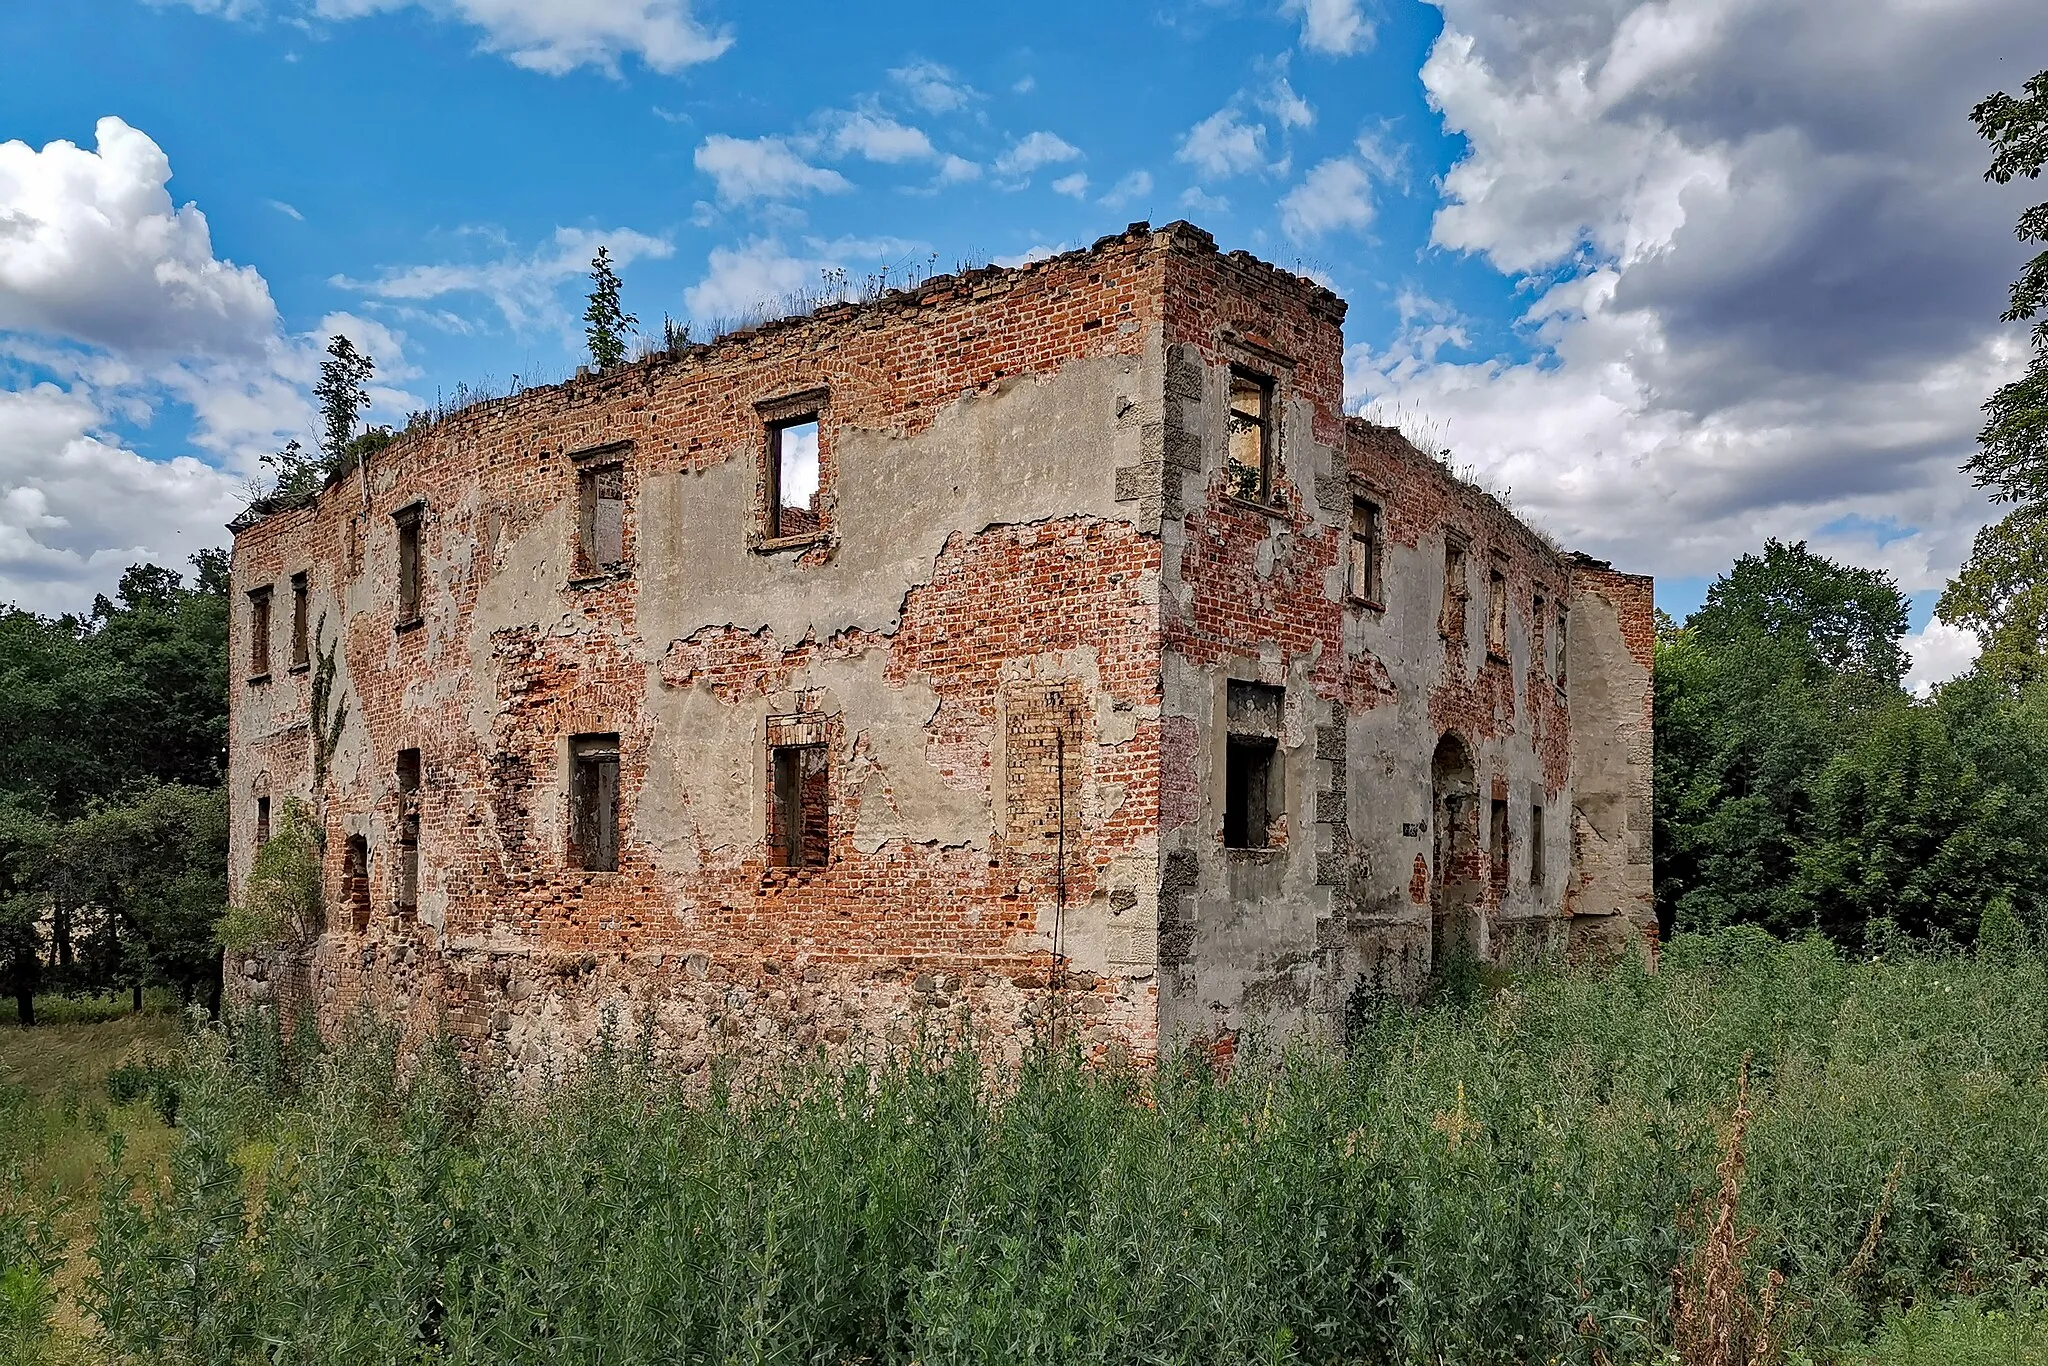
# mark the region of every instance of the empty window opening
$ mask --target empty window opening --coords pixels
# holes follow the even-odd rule
[[[308,667],[310,661],[308,629],[309,592],[308,575],[302,572],[292,576],[291,667],[295,669]]]
[[[586,871],[616,871],[618,862],[619,746],[617,734],[572,736],[570,866]]]
[[[1284,688],[1233,679],[1227,683],[1226,712],[1224,843],[1228,849],[1262,849],[1276,846],[1284,840],[1284,801],[1280,786],[1278,755],[1284,720]]]
[[[397,858],[397,879],[394,899],[395,909],[401,914],[411,914],[417,910],[420,860],[421,797],[422,771],[420,751],[415,748],[398,751],[396,767],[396,785],[398,797]]]
[[[1532,803],[1530,814],[1530,882],[1532,887],[1541,888],[1546,880],[1544,838],[1544,809],[1540,803]]]
[[[394,515],[398,536],[398,588],[396,624],[403,626],[420,620],[421,587],[420,524],[422,508],[416,504]]]
[[[1534,592],[1531,621],[1532,629],[1531,658],[1540,674],[1549,670],[1549,664],[1547,652],[1548,636],[1546,628],[1547,600],[1545,592],[1540,587]]]
[[[259,851],[269,841],[271,834],[270,799],[266,796],[258,796],[255,800],[255,845]]]
[[[360,834],[348,837],[345,847],[342,894],[344,904],[348,907],[355,932],[362,933],[368,931],[371,915],[371,900],[368,869],[368,847],[366,838]]]
[[[826,746],[821,743],[773,745],[769,750],[771,791],[768,834],[771,866],[786,868],[813,868],[825,866],[829,853],[829,778]]]
[[[1232,849],[1262,849],[1274,846],[1272,826],[1278,804],[1274,799],[1274,776],[1277,741],[1269,737],[1229,736],[1226,749],[1226,799],[1223,844]]]
[[[585,468],[578,471],[579,511],[579,553],[584,571],[597,572],[614,567],[624,561],[624,472],[622,464],[612,464]]]
[[[1489,655],[1504,660],[1507,655],[1507,579],[1504,566],[1497,561],[1489,572],[1488,584],[1487,648]]]
[[[1491,803],[1489,832],[1492,880],[1497,888],[1506,885],[1508,871],[1509,813],[1508,801],[1496,797]]]
[[[270,672],[271,605],[273,591],[267,586],[250,591],[250,641],[249,672],[252,678],[267,677]]]
[[[819,420],[816,414],[770,426],[769,475],[769,537],[780,538],[814,535],[822,528],[819,505],[820,484]]]
[[[1353,600],[1376,604],[1381,602],[1380,570],[1381,508],[1374,502],[1360,498],[1353,501],[1347,569],[1347,592]]]
[[[1567,680],[1569,633],[1569,613],[1560,607],[1556,620],[1556,641],[1557,659],[1555,673],[1556,688],[1561,694],[1566,690]]]
[[[1230,380],[1228,450],[1233,492],[1243,498],[1261,502],[1270,502],[1272,489],[1274,384],[1270,378],[1234,368]]]
[[[1453,641],[1463,642],[1465,635],[1465,609],[1468,597],[1465,542],[1452,537],[1446,543],[1444,572],[1443,605],[1440,621],[1440,633]]]

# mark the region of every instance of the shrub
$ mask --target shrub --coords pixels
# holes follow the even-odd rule
[[[230,906],[220,925],[221,944],[230,952],[302,942],[319,932],[324,923],[321,837],[305,804],[294,798],[286,798],[275,830],[256,854],[241,904]]]

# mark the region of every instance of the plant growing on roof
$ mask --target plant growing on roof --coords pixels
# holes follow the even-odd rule
[[[331,468],[338,468],[352,455],[351,444],[359,416],[370,404],[367,385],[374,373],[374,360],[359,351],[345,335],[337,334],[330,338],[327,360],[322,363],[320,378],[314,390],[324,423],[324,446]]]
[[[628,327],[638,325],[638,318],[624,311],[621,302],[621,281],[612,267],[607,248],[601,245],[591,264],[592,287],[584,317],[587,324],[586,335],[593,362],[601,371],[623,363],[626,358],[625,334]]]

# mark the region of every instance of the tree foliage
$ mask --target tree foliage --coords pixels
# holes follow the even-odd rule
[[[601,371],[623,363],[627,356],[626,340],[627,328],[638,324],[638,318],[624,311],[621,300],[622,283],[614,270],[606,247],[600,246],[591,264],[590,278],[592,285],[584,318],[587,325],[586,335],[593,362]]]
[[[0,695],[8,698],[8,724],[0,727],[0,976],[26,1024],[37,988],[90,991],[161,985],[210,1000],[217,990],[217,950],[212,929],[225,904],[225,806],[219,791],[225,771],[228,565],[225,551],[196,555],[191,580],[159,565],[137,565],[124,573],[113,597],[100,596],[89,613],[48,617],[14,608],[0,609]]]
[[[358,351],[348,337],[337,333],[330,340],[327,360],[323,361],[314,394],[322,416],[324,431],[324,449],[330,461],[338,464],[349,456],[357,422],[370,403],[367,386],[374,373],[374,363],[371,357]]]
[[[256,854],[241,902],[230,908],[219,929],[220,943],[232,951],[299,943],[319,931],[324,921],[320,832],[307,806],[295,798],[286,798],[273,833]]]
[[[1661,626],[1656,654],[1655,853],[1659,912],[1665,928],[1751,923],[1785,936],[1818,932],[1855,947],[1877,932],[1972,939],[1992,902],[2039,930],[2048,903],[2048,682],[2017,690],[1983,669],[1917,701],[1901,691],[1906,604],[1886,574],[1833,563],[1802,546],[1770,543],[1761,556],[1745,556],[1709,590],[1706,603],[1683,627]]]

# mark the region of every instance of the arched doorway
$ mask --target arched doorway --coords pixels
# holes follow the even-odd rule
[[[1447,732],[1440,740],[1432,760],[1432,812],[1433,852],[1431,874],[1432,960],[1437,966],[1458,953],[1477,958],[1485,952],[1479,915],[1484,891],[1482,854],[1478,840],[1479,803],[1475,770],[1469,749],[1457,735]]]

